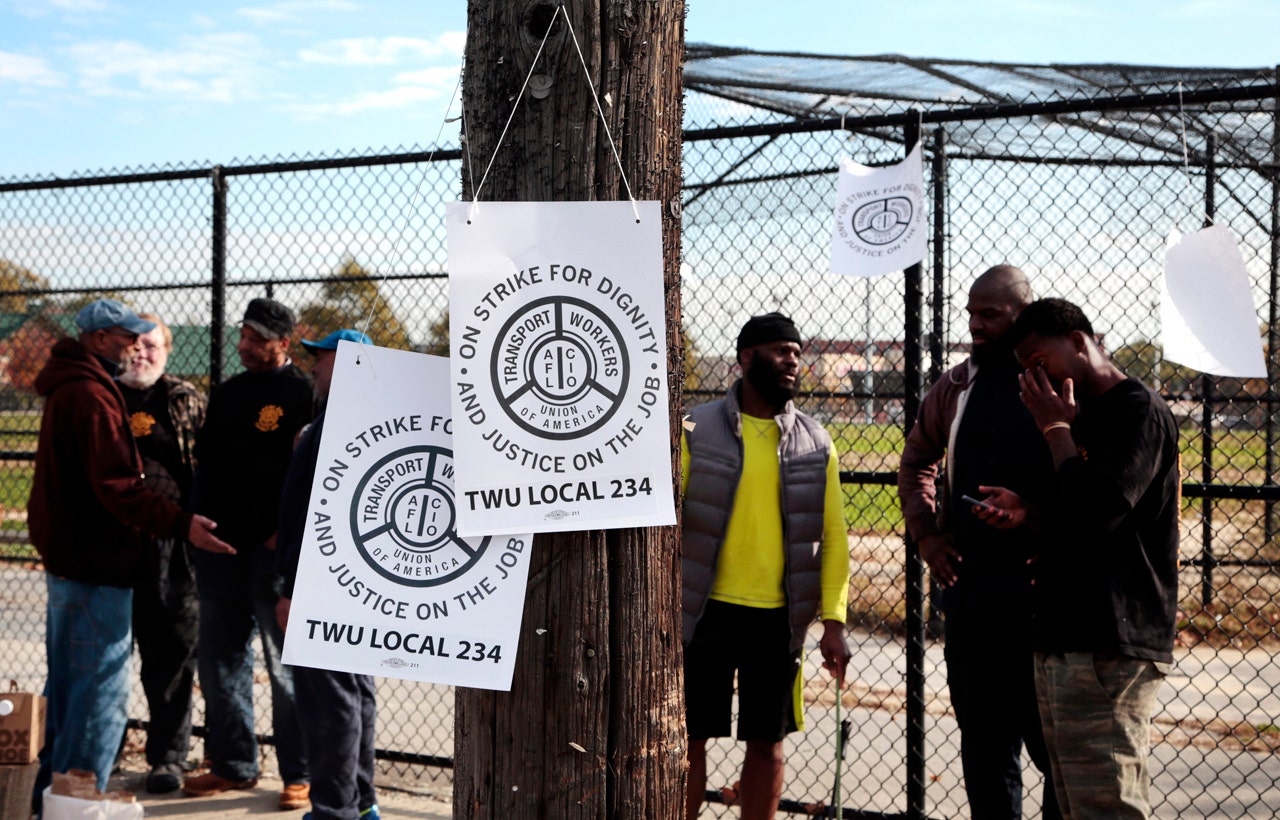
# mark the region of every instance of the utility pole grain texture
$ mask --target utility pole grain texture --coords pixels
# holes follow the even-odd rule
[[[454,817],[458,820],[554,820],[648,818],[676,820],[682,816],[686,758],[681,681],[679,529],[649,528],[540,535],[534,540],[519,651],[511,693],[458,689],[456,699]],[[570,19],[635,198],[662,202],[673,484],[678,487],[679,406],[682,380],[679,286],[683,34],[684,0],[574,0],[560,12],[548,0],[469,0],[463,96],[467,129],[462,198],[469,199],[493,157],[481,201],[626,201],[626,190],[564,18]],[[533,75],[496,157],[493,153],[532,66]],[[533,60],[549,25],[552,31],[536,67]]]

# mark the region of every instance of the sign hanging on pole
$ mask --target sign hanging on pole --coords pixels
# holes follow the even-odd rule
[[[926,232],[924,213],[922,154],[917,144],[901,163],[875,168],[859,164],[848,158],[842,160],[839,168],[831,247],[831,271],[838,274],[862,277],[874,277],[901,270],[922,261],[926,252]]]
[[[456,467],[449,404],[438,387],[449,378],[447,359],[342,341],[339,345],[320,445],[283,655],[288,664],[488,689],[510,690],[525,593],[531,535],[462,536],[457,533]]]
[[[457,203],[448,206],[451,396],[456,427],[459,530],[462,534],[545,532],[675,524],[669,426],[660,209],[657,202]]]

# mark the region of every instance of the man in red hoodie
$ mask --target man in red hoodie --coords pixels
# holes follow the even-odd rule
[[[214,521],[185,512],[176,504],[144,487],[141,460],[130,430],[126,403],[113,378],[135,348],[139,335],[155,328],[116,300],[96,299],[75,316],[80,337],[57,341],[34,386],[45,401],[28,510],[30,537],[44,561],[48,590],[46,637],[48,675],[44,694],[48,700],[46,735],[34,806],[54,773],[76,768],[96,772],[98,787],[104,790],[127,720],[132,589],[144,555],[145,534],[187,539],[199,549],[230,554],[233,548],[213,535]]]

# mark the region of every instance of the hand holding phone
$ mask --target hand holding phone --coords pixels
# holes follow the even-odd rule
[[[980,508],[987,512],[996,513],[1003,512],[992,505],[968,495],[962,495],[961,500],[967,503]]]

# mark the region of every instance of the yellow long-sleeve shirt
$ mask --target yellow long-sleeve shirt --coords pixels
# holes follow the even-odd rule
[[[786,604],[783,582],[785,570],[785,548],[782,523],[780,471],[778,453],[781,431],[774,419],[762,419],[743,414],[743,468],[716,568],[716,576],[710,595],[711,599],[758,608],[777,608]],[[821,561],[821,619],[846,622],[849,570],[849,552],[837,458],[833,447],[828,461],[824,515],[824,530]],[[688,487],[690,458],[687,442],[682,432],[682,488]]]

